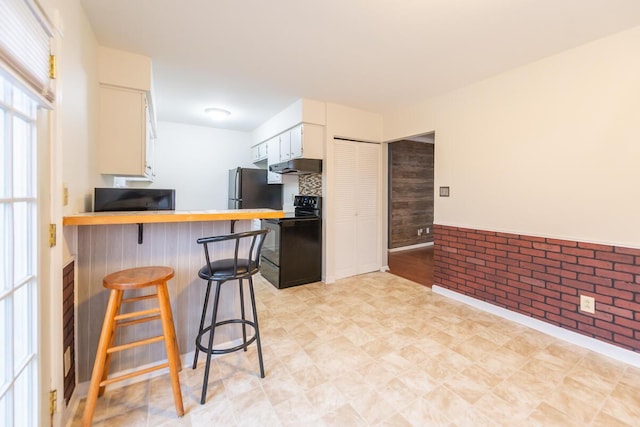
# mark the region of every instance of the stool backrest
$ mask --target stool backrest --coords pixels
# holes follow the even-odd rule
[[[227,241],[235,241],[235,247],[233,259],[233,277],[238,277],[238,272],[239,260],[246,260],[249,265],[240,264],[240,267],[247,270],[247,275],[255,274],[259,269],[261,251],[266,235],[269,231],[268,229],[256,230],[226,235],[207,237],[197,239],[197,243],[203,245],[207,266],[209,266],[209,272],[212,277],[213,273],[211,269],[212,264],[209,253],[209,244],[214,244]],[[247,243],[249,248],[241,254],[240,247],[241,243]]]

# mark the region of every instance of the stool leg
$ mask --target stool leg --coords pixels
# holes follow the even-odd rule
[[[96,405],[101,381],[106,372],[104,372],[107,355],[107,350],[110,344],[113,340],[113,334],[115,334],[115,317],[118,313],[118,309],[122,300],[123,291],[119,290],[111,290],[109,299],[97,350],[88,393],[82,420],[82,426],[87,427],[91,426]]]
[[[244,322],[246,320],[245,317],[244,294],[243,296],[243,279],[238,279],[239,286],[240,304],[241,314],[241,318]],[[245,353],[247,351],[246,328],[246,324],[242,322],[242,329],[244,349]]]
[[[207,284],[206,292],[203,307],[198,334],[199,335],[202,333],[206,316],[211,286],[211,280],[209,280]],[[199,349],[197,344],[198,338],[196,338],[196,345],[194,359],[192,369],[196,369],[199,352]]]
[[[179,352],[176,343],[177,342],[175,330],[172,319],[171,309],[168,291],[166,281],[163,284],[157,285],[157,291],[162,322],[166,350],[168,358],[170,374],[176,411],[179,416],[184,416],[184,411],[179,376],[178,374],[180,362],[179,361]]]
[[[260,372],[261,378],[265,378],[263,360],[262,356],[261,345],[257,313],[255,299],[252,277],[251,275],[248,280],[249,280],[249,287],[253,318],[255,324],[255,328],[256,340],[259,362]]]
[[[102,376],[101,381],[105,381],[107,379],[112,355],[111,353],[107,353],[106,357]],[[117,323],[115,320],[113,323],[113,329],[114,329],[109,342],[106,349],[113,347],[115,341],[117,330]],[[124,291],[120,291],[121,293],[121,298],[118,299],[117,304],[115,311],[116,315],[120,313],[121,308],[122,304],[122,299],[124,296]],[[99,389],[98,396],[101,397],[105,393],[106,386],[101,386]]]
[[[214,297],[214,302],[212,315],[211,326],[209,333],[209,340],[207,356],[205,368],[204,378],[202,390],[201,400],[201,404],[205,404],[208,383],[209,371],[211,358],[213,351],[214,332],[216,323],[217,312],[218,308],[219,296],[222,282],[216,282],[216,289]]]

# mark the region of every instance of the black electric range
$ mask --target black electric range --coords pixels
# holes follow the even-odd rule
[[[321,209],[321,197],[299,195],[294,198],[294,212],[285,214],[284,218],[262,220],[262,228],[270,229],[262,249],[261,264],[261,275],[278,288],[285,288],[320,281],[322,264],[322,232]]]

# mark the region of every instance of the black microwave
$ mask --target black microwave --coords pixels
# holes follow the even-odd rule
[[[111,211],[136,211],[159,210],[175,210],[175,189],[155,189],[133,188],[95,188],[94,195],[94,212]]]

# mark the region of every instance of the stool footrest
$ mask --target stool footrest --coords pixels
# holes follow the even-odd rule
[[[157,299],[157,295],[158,294],[155,293],[147,295],[133,297],[127,298],[122,300],[122,303],[128,303],[140,301],[150,299]]]
[[[151,367],[132,372],[119,376],[107,379],[100,382],[99,386],[102,387],[116,382],[125,380],[141,375],[158,370],[169,367],[169,363],[165,363],[157,365]]]
[[[201,338],[212,328],[210,326],[203,329],[201,333],[196,338],[196,345],[201,352],[213,354],[225,354],[237,351],[241,349],[246,348],[256,340],[258,334],[255,334],[249,338],[247,338],[245,342],[234,347],[222,349],[211,349],[201,344]],[[256,328],[255,323],[249,320],[235,319],[231,319],[215,323],[215,327],[227,324],[243,324],[252,327],[255,333]]]
[[[135,312],[128,313],[117,315],[114,318],[116,321],[141,316],[152,314],[159,314],[161,309],[157,308],[152,308],[154,309],[143,310]]]
[[[161,316],[159,315],[154,315],[156,316],[151,316],[143,318],[133,320],[124,322],[117,323],[116,327],[123,327],[141,323],[151,321],[157,320],[161,320]]]
[[[162,341],[165,339],[163,335],[159,336],[140,340],[125,344],[108,348],[106,352],[109,354],[120,351],[144,345]]]

